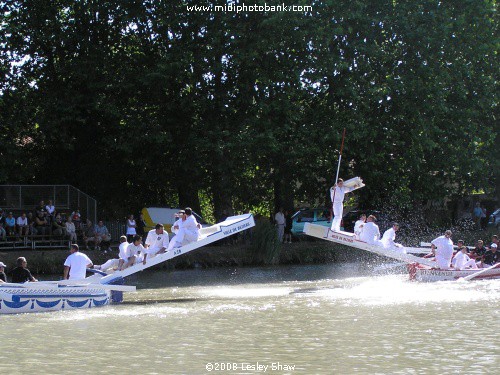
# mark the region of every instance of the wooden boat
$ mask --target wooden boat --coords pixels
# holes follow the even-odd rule
[[[328,228],[310,223],[306,223],[304,227],[304,233],[310,236],[370,252],[382,256],[398,260],[407,263],[410,280],[430,282],[435,281],[457,280],[462,279],[489,279],[500,278],[500,264],[486,269],[444,270],[438,269],[436,262],[430,258],[424,258],[413,254],[425,254],[429,253],[429,248],[415,248],[405,247],[406,253],[400,252],[369,244],[356,238],[353,233],[340,231],[341,232],[332,231]]]
[[[0,314],[5,314],[52,311],[78,309],[85,309],[103,306],[113,303],[121,303],[123,292],[135,291],[135,286],[119,285],[124,283],[124,279],[128,276],[196,249],[248,229],[255,225],[254,219],[251,214],[242,215],[229,217],[221,223],[201,229],[199,240],[168,252],[149,258],[146,265],[139,263],[122,271],[118,271],[107,274],[103,272],[97,272],[93,275],[81,280],[65,280],[18,284],[12,283],[6,283],[0,284]]]

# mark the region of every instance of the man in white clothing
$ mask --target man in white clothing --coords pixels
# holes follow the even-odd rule
[[[399,224],[397,223],[393,223],[392,227],[385,231],[382,237],[381,242],[384,248],[400,252],[402,253],[406,253],[406,251],[402,245],[397,243],[395,243],[396,233],[396,232],[399,228]]]
[[[277,229],[278,239],[281,244],[283,241],[284,232],[286,221],[283,211],[284,210],[281,206],[279,210],[275,215],[275,222]]]
[[[363,227],[366,222],[366,214],[362,214],[359,219],[355,222],[354,231],[354,233],[359,240],[359,238],[360,234]]]
[[[331,202],[332,200],[334,219],[332,220],[331,229],[333,231],[340,231],[340,226],[343,214],[343,204],[344,198],[346,193],[354,191],[357,186],[349,187],[343,187],[343,179],[339,178],[334,186],[330,188]]]
[[[174,248],[179,248],[187,244],[198,240],[199,236],[199,230],[201,226],[197,221],[192,212],[191,208],[188,207],[184,209],[184,214],[176,235],[173,240],[175,241]]]
[[[450,230],[447,230],[444,235],[437,238],[431,241],[431,247],[432,251],[436,258],[437,263],[439,268],[447,270],[450,268],[450,264],[453,256],[453,243],[451,239],[452,233]]]
[[[159,253],[166,253],[169,243],[169,238],[168,233],[164,230],[164,226],[159,223],[154,227],[156,228],[149,231],[147,237],[145,244],[145,248],[144,255],[143,264],[146,264],[147,257],[149,256],[150,258]]]
[[[72,280],[79,279],[84,279],[86,276],[86,268],[92,268],[93,266],[92,262],[87,255],[79,252],[79,248],[77,244],[72,244],[70,248],[71,255],[68,256],[64,264],[64,273],[63,277],[66,281],[68,279]]]
[[[364,225],[362,230],[360,234],[360,240],[366,242],[371,245],[381,246],[380,237],[380,233],[379,228],[377,224],[375,224],[376,218],[374,215],[368,215],[367,221]]]
[[[127,249],[130,244],[127,240],[127,236],[122,235],[120,238],[119,253],[119,260],[118,269],[122,271],[124,264],[128,263],[128,260]]]
[[[467,247],[463,246],[452,259],[452,263],[453,267],[457,270],[462,270],[468,268],[477,269],[478,267],[476,264],[475,260],[471,259],[470,258],[467,254]]]

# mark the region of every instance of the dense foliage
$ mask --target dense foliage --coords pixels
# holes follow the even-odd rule
[[[334,177],[342,128],[348,129],[341,174],[345,177],[362,176],[367,184],[359,198],[374,205],[389,202],[402,206],[481,189],[493,192],[498,171],[498,19],[494,0],[434,1],[332,0],[318,1],[295,0],[294,4],[312,5],[312,12],[244,12],[188,11],[187,6],[224,4],[216,1],[103,0],[0,0],[0,183],[71,184],[97,198],[103,210],[120,213],[150,205],[188,205],[212,209],[216,218],[249,208],[265,213],[280,205],[291,207],[294,202],[325,202]]]

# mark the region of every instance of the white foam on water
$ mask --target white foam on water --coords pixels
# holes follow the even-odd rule
[[[324,298],[351,301],[368,305],[407,304],[418,304],[452,302],[472,302],[477,301],[500,300],[500,283],[496,280],[463,283],[452,281],[429,283],[409,282],[406,275],[392,275],[388,276],[367,278],[356,278],[344,280],[344,286],[340,288],[327,288],[319,290],[313,294]]]

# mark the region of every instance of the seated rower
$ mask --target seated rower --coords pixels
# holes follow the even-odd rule
[[[360,240],[365,242],[371,245],[381,246],[380,237],[380,233],[378,225],[375,224],[376,218],[374,215],[369,215],[365,224],[364,224],[360,234]]]
[[[366,222],[366,214],[362,214],[359,218],[355,223],[354,229],[354,233],[357,239],[359,239],[360,234],[363,227]]]
[[[119,255],[119,259],[110,259],[101,265],[95,265],[94,268],[105,272],[110,269],[115,271],[124,269],[122,268],[127,259],[126,250],[129,244],[127,242],[127,236],[120,236]]]
[[[126,252],[127,262],[122,266],[122,270],[133,265],[137,262],[142,262],[143,260],[144,248],[142,244],[142,237],[139,235],[134,235],[133,242],[128,245]]]
[[[476,269],[478,268],[474,259],[471,259],[467,254],[467,248],[466,246],[462,246],[455,256],[453,257],[452,262],[453,267],[457,270],[462,270],[470,268],[472,269]]]
[[[500,254],[497,250],[498,246],[495,242],[490,245],[490,250],[486,251],[482,259],[481,265],[484,269],[485,268],[492,266],[500,262]]]
[[[179,248],[189,243],[197,241],[199,237],[199,230],[201,226],[197,221],[192,212],[191,208],[187,207],[189,208],[185,208],[183,216],[176,235],[173,239],[175,242],[174,248]]]
[[[396,232],[399,228],[399,224],[397,223],[393,223],[392,228],[390,228],[384,232],[381,242],[384,248],[388,249],[402,253],[406,253],[406,251],[402,245],[398,243],[395,243]]]
[[[155,227],[155,229],[149,231],[147,237],[145,244],[143,263],[145,265],[148,257],[153,257],[157,254],[161,254],[166,252],[169,245],[169,238],[168,233],[164,231],[164,228],[162,224],[158,223]]]

